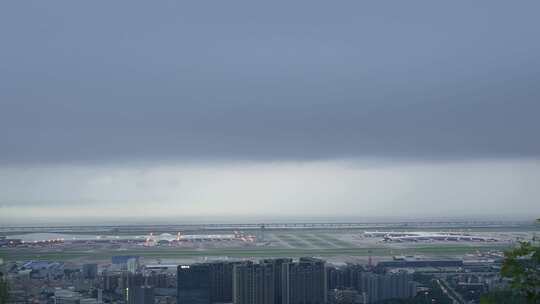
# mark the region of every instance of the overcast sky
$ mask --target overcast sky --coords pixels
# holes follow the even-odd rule
[[[540,53],[540,1],[414,1],[272,1],[261,3],[250,1],[181,2],[177,1],[69,1],[5,1],[0,4],[0,223],[89,220],[105,216],[156,217],[284,216],[343,217],[532,217],[540,215]]]

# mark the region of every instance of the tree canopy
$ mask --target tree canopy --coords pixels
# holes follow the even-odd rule
[[[513,290],[526,297],[529,303],[540,303],[540,247],[534,245],[528,242],[521,242],[519,247],[509,251],[505,252],[505,260],[501,272],[504,277],[511,278],[511,287]]]

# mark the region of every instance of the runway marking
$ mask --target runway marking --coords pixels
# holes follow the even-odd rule
[[[328,234],[323,233],[315,235],[322,239],[326,241],[335,245],[336,247],[341,248],[347,248],[356,247],[356,245],[342,240]]]

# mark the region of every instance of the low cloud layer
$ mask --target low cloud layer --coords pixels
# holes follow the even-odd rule
[[[460,217],[525,218],[540,211],[536,198],[540,196],[537,182],[540,178],[540,162],[535,160],[521,161],[442,162],[422,163],[390,163],[379,160],[348,160],[350,161],[245,163],[149,164],[134,164],[127,166],[71,166],[35,168],[24,170],[20,168],[4,170],[0,176],[0,182],[6,189],[0,193],[0,221],[6,223],[30,221],[44,222],[74,222],[82,220],[121,218],[141,222],[158,219],[174,222],[192,218],[224,218],[228,217],[265,218],[301,217],[352,218],[386,217],[391,218],[439,218]]]

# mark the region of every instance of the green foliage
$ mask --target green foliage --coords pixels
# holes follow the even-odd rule
[[[528,242],[521,242],[519,247],[509,251],[505,252],[505,260],[501,272],[503,276],[512,279],[511,288],[520,295],[522,295],[527,299],[528,303],[540,303],[540,247],[535,246]]]
[[[7,302],[8,293],[8,289],[7,282],[0,277],[0,304],[3,304]]]
[[[523,296],[517,295],[513,291],[509,290],[502,291],[492,292],[482,296],[480,300],[480,304],[520,304],[528,302]]]

